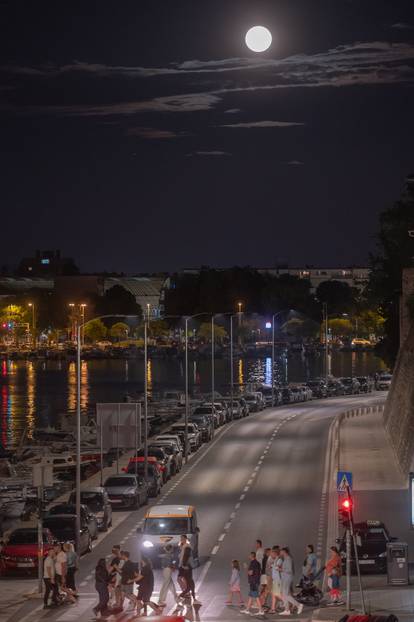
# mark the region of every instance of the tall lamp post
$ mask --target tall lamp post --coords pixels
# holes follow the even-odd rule
[[[184,318],[185,324],[185,449],[184,447],[185,455],[185,463],[189,462],[188,461],[188,430],[189,408],[189,384],[188,361],[188,323],[190,320],[200,316],[207,315],[210,313],[206,312],[201,312]]]
[[[30,307],[32,311],[32,336],[33,346],[37,345],[36,344],[36,321],[35,308],[35,304],[29,301],[28,306],[29,307]]]
[[[275,388],[274,375],[275,353],[275,318],[283,313],[287,313],[285,312],[289,310],[284,310],[277,312],[272,315],[272,358],[271,362],[272,368],[271,377],[272,399],[272,406],[274,406],[274,392]]]

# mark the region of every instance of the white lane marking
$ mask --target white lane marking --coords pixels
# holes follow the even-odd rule
[[[234,519],[236,515],[236,513],[234,510],[230,515],[230,519]]]
[[[212,550],[211,553],[211,555],[215,555],[217,553],[219,549],[219,545],[215,545]]]
[[[231,525],[231,522],[233,521],[229,521],[225,524],[224,529],[225,530],[227,531]]]
[[[239,501],[235,506],[235,509],[238,510],[240,508],[241,504]]]
[[[23,622],[33,615],[34,614],[42,609],[43,609],[43,602],[42,604],[37,606],[36,608],[32,610],[28,613],[19,619],[19,622]],[[36,619],[38,619],[37,617]]]
[[[249,486],[244,486],[246,487],[242,490],[245,492],[247,492],[249,490]]]
[[[223,533],[219,536],[218,541],[221,542],[224,540],[224,539],[226,535],[227,534]]]

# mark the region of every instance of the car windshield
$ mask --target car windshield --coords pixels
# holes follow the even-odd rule
[[[12,533],[7,543],[11,545],[30,544],[36,544],[38,540],[37,530],[18,530]]]
[[[44,521],[46,525],[52,532],[52,533],[66,531],[73,531],[75,527],[75,522],[76,516],[65,516],[67,517],[60,516],[54,517],[46,517]]]
[[[164,534],[175,535],[180,535],[188,532],[188,519],[185,517],[165,517],[160,518],[147,518],[145,522],[144,533],[151,535],[160,535]]]
[[[94,510],[101,509],[104,505],[104,501],[102,493],[92,492],[85,492],[81,491],[81,503],[85,504],[90,508]],[[71,499],[72,502],[72,496]]]
[[[135,479],[131,477],[131,478],[112,477],[107,480],[106,481],[105,486],[110,487],[115,487],[134,486],[135,484]]]

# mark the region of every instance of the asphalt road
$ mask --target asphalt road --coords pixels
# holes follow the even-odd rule
[[[316,401],[261,412],[221,428],[212,442],[197,452],[180,474],[165,486],[157,503],[184,503],[196,506],[199,515],[201,565],[195,572],[197,594],[203,605],[200,610],[200,620],[231,620],[244,618],[238,609],[225,606],[231,559],[236,558],[243,562],[247,560],[249,551],[254,549],[255,539],[260,538],[267,547],[276,544],[290,546],[299,574],[306,544],[313,543],[320,558],[324,560],[326,548],[326,508],[323,495],[324,482],[326,478],[325,465],[329,427],[335,415],[349,408],[375,401],[375,396],[366,398],[360,396]],[[92,620],[93,616],[91,609],[97,601],[94,589],[93,572],[97,559],[110,553],[112,544],[121,544],[123,548],[130,551],[133,560],[138,559],[136,527],[141,524],[145,509],[131,513],[101,541],[94,548],[92,553],[83,557],[77,579],[81,596],[77,604],[44,611],[37,601],[25,603],[7,622],[33,622],[37,620],[68,622]],[[311,619],[311,611],[304,611],[301,620]],[[117,618],[123,622],[133,617],[123,614]],[[246,594],[246,578],[244,573],[242,585]],[[159,587],[159,574],[157,573],[156,591]]]

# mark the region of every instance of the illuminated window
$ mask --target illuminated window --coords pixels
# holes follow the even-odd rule
[[[50,259],[46,258],[42,259],[41,260],[41,264],[46,265],[50,264]]]

